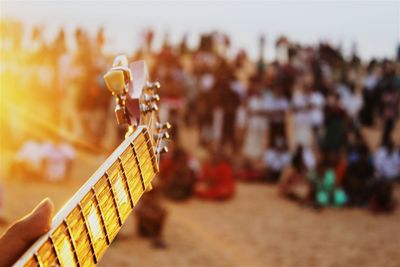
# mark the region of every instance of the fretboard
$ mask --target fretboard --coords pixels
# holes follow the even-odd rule
[[[130,213],[137,204],[145,190],[151,186],[151,181],[158,172],[158,166],[152,142],[146,127],[141,126],[119,146],[105,162],[54,217],[51,230],[36,242],[32,246],[17,262],[14,266],[93,266],[98,262],[117,234]]]

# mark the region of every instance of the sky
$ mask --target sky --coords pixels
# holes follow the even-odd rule
[[[22,21],[26,25],[44,25],[47,39],[51,40],[61,25],[65,27],[68,35],[72,37],[75,27],[81,26],[94,34],[100,26],[104,26],[107,37],[106,50],[115,53],[130,53],[141,44],[140,32],[149,27],[156,31],[156,44],[161,43],[164,32],[168,30],[171,41],[179,41],[185,33],[189,34],[190,45],[197,43],[198,33],[219,30],[228,33],[231,37],[234,49],[245,48],[253,58],[257,56],[257,39],[260,34],[265,34],[267,42],[266,58],[274,56],[274,43],[277,37],[283,34],[295,41],[306,44],[315,44],[321,40],[327,40],[336,45],[340,45],[345,53],[349,54],[354,43],[356,43],[359,55],[366,60],[372,57],[394,57],[400,40],[400,1],[278,1],[262,2],[240,1],[198,1],[194,2],[170,1],[156,1],[136,2],[114,1],[0,1],[1,17],[14,18]]]

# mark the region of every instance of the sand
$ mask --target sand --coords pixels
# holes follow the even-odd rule
[[[236,197],[232,201],[216,203],[204,202],[194,199],[181,203],[174,203],[163,201],[169,212],[165,230],[166,249],[154,249],[149,241],[138,237],[135,232],[133,220],[129,222],[124,230],[124,236],[112,244],[101,261],[99,266],[256,266],[371,266],[400,267],[400,209],[391,215],[374,215],[364,210],[356,209],[328,209],[318,212],[300,206],[277,197],[275,186],[252,184],[239,184]],[[49,196],[59,209],[79,185],[77,181],[54,185],[43,183],[29,183],[18,181],[7,181],[6,186],[6,217],[11,221],[23,215],[44,197]],[[400,195],[400,188],[396,188],[397,199]],[[0,233],[6,228],[2,227]]]

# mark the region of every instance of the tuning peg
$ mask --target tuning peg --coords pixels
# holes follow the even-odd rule
[[[140,110],[142,113],[146,113],[150,111],[150,109],[149,105],[143,104],[140,105]]]
[[[156,153],[158,154],[167,153],[168,152],[168,148],[165,146],[161,147],[160,147],[156,149]]]
[[[157,82],[147,82],[146,85],[147,89],[158,89],[160,88],[160,84],[157,80]]]
[[[160,101],[160,98],[158,94],[148,95],[150,94],[144,94],[143,98],[145,99],[143,100],[147,102],[158,101],[156,102]]]
[[[147,113],[153,111],[158,111],[159,108],[158,108],[157,104],[154,103],[150,105],[145,104],[141,104],[140,107],[141,112],[143,113]]]
[[[170,136],[168,132],[161,132],[163,133],[154,134],[154,139],[170,139]]]
[[[116,118],[118,124],[124,124],[126,121],[126,116],[125,112],[124,107],[123,107],[118,104],[115,106],[115,110],[114,110]]]
[[[158,111],[158,109],[159,109],[157,104],[153,103],[151,106],[151,111]]]
[[[171,129],[172,126],[170,126],[172,125],[168,122],[164,123],[157,123],[156,126],[157,129],[160,130],[167,129],[165,130]]]

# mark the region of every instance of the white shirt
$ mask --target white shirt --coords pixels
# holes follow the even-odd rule
[[[323,111],[323,109],[325,105],[325,100],[322,94],[318,92],[312,92],[310,98],[311,107],[310,114],[310,118],[312,125],[316,126],[320,126],[323,122],[324,118]]]
[[[284,169],[290,162],[291,158],[290,153],[287,151],[279,151],[274,149],[270,149],[265,152],[263,159],[264,164],[270,168],[275,171],[280,171]]]
[[[311,123],[311,119],[310,112],[308,108],[311,103],[310,104],[311,96],[304,93],[300,91],[296,91],[293,95],[292,100],[292,104],[295,109],[297,109],[294,113],[294,120],[297,125],[304,125],[302,126],[308,125]]]
[[[380,147],[376,152],[374,156],[374,163],[378,176],[387,179],[393,179],[399,176],[400,174],[400,158],[399,151],[395,150],[394,149],[390,155],[385,147]]]

